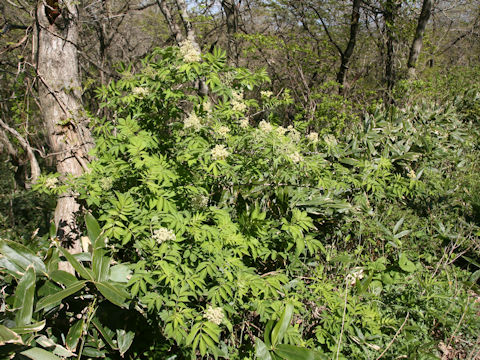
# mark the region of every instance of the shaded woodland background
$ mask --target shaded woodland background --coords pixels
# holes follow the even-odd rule
[[[59,357],[174,359],[202,358],[269,359],[478,359],[480,355],[479,287],[480,271],[480,137],[480,0],[368,1],[225,0],[217,1],[157,0],[0,0],[0,345],[6,345],[0,355],[44,360],[46,350]]]

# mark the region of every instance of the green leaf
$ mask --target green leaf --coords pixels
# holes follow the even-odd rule
[[[16,326],[19,327],[30,324],[32,318],[34,297],[36,276],[35,271],[33,265],[30,265],[24,275],[19,282],[15,291],[14,308],[17,309],[15,318]]]
[[[104,358],[106,353],[104,352],[106,351],[96,349],[91,347],[85,347],[83,350],[82,355],[87,357],[94,358]]]
[[[80,262],[71,254],[66,249],[59,246],[58,248],[72,266],[82,278],[93,281],[94,279],[92,273],[86,270]]]
[[[111,282],[95,282],[95,285],[102,295],[108,300],[117,306],[124,307],[125,305],[124,303],[127,298],[129,298],[129,295],[122,286],[110,283]]]
[[[399,265],[401,269],[407,272],[411,272],[415,271],[416,268],[414,263],[408,259],[408,257],[404,254],[406,253],[402,253],[399,257]]]
[[[262,360],[272,360],[272,358],[268,349],[264,342],[262,342],[259,338],[255,338],[255,354],[257,359]]]
[[[119,265],[112,266],[110,269],[110,273],[109,280],[117,282],[126,283],[128,282],[128,279],[131,274],[131,271],[127,265],[121,264],[117,264]]]
[[[369,286],[372,281],[374,272],[372,271],[370,271],[370,273],[368,277],[359,282],[357,282],[357,292],[359,295],[363,293],[367,290]]]
[[[326,359],[326,357],[319,353],[308,349],[291,345],[281,344],[275,348],[274,353],[286,360],[317,360]]]
[[[1,324],[0,327],[0,346],[2,346],[8,343],[24,344],[23,343],[22,338],[17,333]]]
[[[20,353],[23,355],[31,359],[36,360],[61,360],[61,359],[53,354],[52,353],[40,348],[31,348]]]
[[[66,337],[65,344],[67,348],[68,349],[74,351],[76,348],[79,340],[82,334],[84,327],[84,321],[85,320],[81,319],[75,322],[70,328]]]
[[[122,358],[125,353],[130,347],[133,341],[135,334],[132,330],[127,332],[123,329],[118,329],[116,330],[117,336],[117,341],[120,354]]]
[[[95,249],[96,245],[96,241],[100,234],[101,234],[101,230],[99,225],[96,219],[89,213],[87,213],[85,217],[85,219],[87,230],[88,236],[91,242],[93,249]]]
[[[393,234],[396,234],[400,228],[404,221],[404,217],[402,217],[395,225],[393,230]]]
[[[264,332],[264,338],[265,344],[269,347],[271,347],[271,333],[274,325],[274,321],[273,320],[269,320],[266,325]]]
[[[97,317],[94,317],[91,322],[93,323],[93,324],[102,335],[107,343],[109,344],[111,348],[117,350],[118,348],[113,341],[112,337],[113,333],[110,329],[103,327],[103,326],[100,322]]]
[[[6,258],[2,256],[0,256],[0,268],[3,272],[7,272],[8,273],[17,279],[19,279],[22,275],[23,277],[24,269],[14,263],[10,261]]]
[[[0,240],[0,252],[10,261],[21,268],[25,271],[29,265],[33,265],[36,273],[46,273],[46,269],[45,265],[41,259],[37,256],[31,250],[24,246],[18,243],[12,241],[4,240]]]
[[[92,267],[95,281],[101,282],[107,280],[109,275],[109,269],[111,258],[108,256],[106,256],[107,252],[100,248],[96,247],[93,252]]]
[[[68,286],[78,281],[76,277],[70,273],[60,270],[54,270],[49,274],[51,279],[56,282],[65,286]]]
[[[283,337],[290,324],[291,319],[293,315],[293,312],[294,308],[292,304],[288,303],[285,308],[279,320],[272,331],[271,340],[272,346],[275,347],[276,345]]]
[[[43,321],[24,326],[20,327],[17,327],[10,329],[20,335],[25,334],[29,334],[35,332],[41,331],[45,326],[46,322],[44,319]]]
[[[69,350],[64,347],[60,345],[56,344],[54,349],[53,354],[59,356],[63,359],[74,356],[75,354]]]
[[[55,304],[59,302],[65,298],[77,292],[82,289],[85,285],[87,281],[79,281],[73,284],[72,284],[65,289],[58,292],[54,294],[47,296],[43,298],[38,301],[36,307],[36,312],[50,305]]]

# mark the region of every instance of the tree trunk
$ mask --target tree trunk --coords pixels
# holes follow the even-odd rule
[[[414,39],[411,46],[407,65],[409,78],[414,78],[416,74],[416,66],[419,55],[422,48],[423,42],[423,38],[425,31],[426,26],[429,20],[431,14],[431,10],[433,1],[431,0],[424,0],[423,3],[421,13],[419,17]]]
[[[397,11],[401,4],[397,4],[397,0],[387,0],[385,6],[383,14],[385,23],[386,43],[386,47],[387,49],[386,54],[385,73],[385,77],[387,88],[385,94],[385,102],[389,105],[393,103],[393,90],[395,83],[394,54],[395,32],[395,23]]]
[[[37,10],[37,34],[36,45],[38,88],[40,105],[51,149],[56,156],[57,171],[61,175],[61,179],[66,179],[71,176],[77,177],[87,170],[88,152],[94,144],[85,118],[82,113],[83,109],[81,99],[82,92],[79,74],[77,46],[78,34],[78,13],[75,0],[62,0],[54,9],[40,1]],[[57,236],[63,245],[73,253],[81,252],[80,234],[76,217],[80,207],[73,192],[69,191],[59,197],[55,213],[55,223],[57,230]],[[64,266],[64,269],[72,271],[73,269]]]
[[[238,66],[239,61],[238,46],[235,36],[238,31],[239,13],[238,5],[235,0],[222,0],[221,4],[226,17],[227,35],[227,54],[228,60],[231,65]]]
[[[345,51],[341,55],[341,63],[340,68],[337,74],[337,82],[341,85],[339,88],[339,93],[342,94],[344,93],[344,84],[347,71],[351,56],[352,56],[356,42],[356,37],[358,32],[360,15],[360,7],[362,0],[353,0],[352,14],[351,16],[350,33],[349,40]]]

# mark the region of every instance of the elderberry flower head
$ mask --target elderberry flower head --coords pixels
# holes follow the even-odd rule
[[[214,308],[210,306],[206,309],[204,316],[207,320],[217,325],[221,324],[224,318],[223,308],[219,307]]]
[[[199,62],[201,60],[201,56],[200,52],[197,48],[191,41],[187,39],[180,43],[180,54],[182,55],[184,62],[189,63],[195,62]]]
[[[273,126],[268,122],[264,120],[262,120],[259,124],[258,126],[261,131],[265,133],[268,133],[272,131],[273,130]]]
[[[318,135],[319,134],[315,132],[311,132],[307,135],[307,139],[312,142],[314,143],[318,142],[319,138]]]
[[[230,129],[226,126],[220,126],[222,127],[218,128],[217,132],[220,136],[225,137],[228,133],[229,131],[230,133]]]
[[[193,112],[184,120],[184,127],[185,129],[190,128],[192,128],[197,131],[201,129],[201,127],[202,127],[200,118]]]
[[[55,189],[58,183],[58,178],[47,178],[45,182],[45,186],[49,189]]]
[[[225,146],[226,145],[216,145],[211,151],[211,155],[213,160],[222,160],[229,156],[230,153],[227,150]]]
[[[152,238],[158,243],[160,244],[166,241],[173,240],[177,239],[175,233],[171,230],[162,227],[158,229],[154,230]]]

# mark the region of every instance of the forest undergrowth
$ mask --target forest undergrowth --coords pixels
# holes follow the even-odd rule
[[[225,53],[218,49],[202,55],[185,46],[156,49],[136,72],[126,65],[119,68],[120,79],[96,90],[104,117],[89,116],[96,143],[89,172],[78,178],[63,178],[55,173],[43,175],[33,188],[37,202],[47,210],[55,197],[72,188],[82,202],[86,226],[82,239],[83,253],[72,255],[58,244],[54,229],[31,235],[38,222],[45,226],[42,213],[25,215],[25,223],[18,232],[2,230],[0,244],[0,354],[6,358],[57,359],[61,358],[150,359],[394,359],[480,359],[480,200],[479,163],[480,91],[477,84],[448,89],[449,78],[402,82],[397,85],[394,105],[373,104],[362,106],[336,96],[323,95],[323,104],[313,116],[307,116],[286,89],[274,94],[265,70],[254,71],[227,66]],[[59,261],[68,261],[75,270],[75,275],[58,269]],[[206,83],[209,94],[198,92],[198,83]]]

